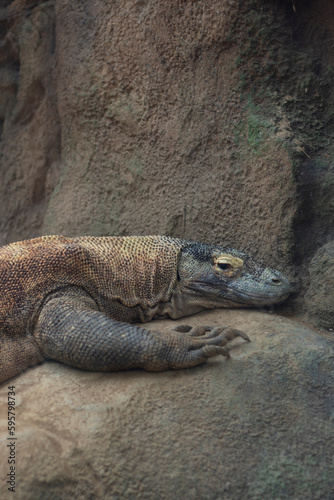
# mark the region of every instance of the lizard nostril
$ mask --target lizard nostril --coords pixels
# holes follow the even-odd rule
[[[272,278],[272,283],[275,284],[280,284],[281,282],[281,280],[277,278]]]

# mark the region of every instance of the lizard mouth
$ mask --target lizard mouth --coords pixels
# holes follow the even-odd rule
[[[266,268],[257,276],[245,275],[230,283],[229,290],[236,301],[240,301],[248,303],[251,305],[268,305],[283,302],[288,296],[291,290],[291,286],[289,281],[282,273]]]
[[[269,305],[282,302],[287,298],[291,290],[291,285],[287,278],[277,271],[273,271],[266,269],[257,278],[249,275],[243,275],[235,279],[219,279],[216,277],[206,277],[194,282],[188,282],[187,286],[194,290],[211,296],[214,301],[218,303],[226,301],[236,304],[241,307],[250,306],[260,306]]]
[[[264,295],[250,294],[245,292],[238,294],[238,297],[234,297],[232,300],[241,304],[259,305],[268,305],[283,302],[289,295],[289,291],[283,293],[277,294],[277,293],[269,295],[269,294]]]

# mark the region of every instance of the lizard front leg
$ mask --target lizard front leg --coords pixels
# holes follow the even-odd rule
[[[98,371],[111,371],[135,368],[141,368],[150,371],[161,371],[169,369],[177,369],[190,367],[205,363],[208,359],[217,355],[223,355],[229,357],[229,353],[222,347],[226,342],[226,337],[222,331],[211,331],[208,335],[193,337],[184,332],[173,331],[168,333],[155,332],[142,327],[116,321],[99,311],[96,303],[88,294],[79,288],[69,287],[69,288],[50,296],[41,310],[34,333],[35,340],[46,359],[53,359],[82,369]]]

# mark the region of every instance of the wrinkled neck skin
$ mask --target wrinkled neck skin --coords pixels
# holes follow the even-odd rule
[[[158,306],[157,316],[163,316],[167,315],[175,319],[196,313],[205,309],[247,307],[260,307],[267,306],[284,301],[289,294],[291,287],[287,278],[281,273],[275,270],[258,265],[253,259],[244,254],[233,249],[226,250],[220,247],[195,243],[181,250],[178,266],[178,277],[173,291],[169,301]]]
[[[247,307],[247,305],[243,306],[238,305],[228,300],[218,300],[218,298],[214,296],[205,296],[201,293],[186,287],[181,286],[177,286],[177,288],[173,291],[170,302],[159,304],[158,309],[156,312],[155,317],[165,317],[167,316],[173,319],[178,319],[187,316],[195,314],[206,309],[224,308]]]

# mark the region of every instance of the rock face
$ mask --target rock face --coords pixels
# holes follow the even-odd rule
[[[296,206],[296,190],[289,156],[273,129],[273,118],[266,114],[248,90],[241,88],[240,46],[239,33],[244,33],[246,12],[239,11],[239,1],[222,1],[183,3],[176,1],[115,3],[80,1],[36,2],[17,0],[9,3],[3,21],[6,43],[11,55],[2,67],[3,76],[10,71],[12,82],[8,89],[8,102],[3,117],[2,153],[0,196],[2,200],[0,235],[1,243],[46,233],[81,234],[135,234],[161,233],[238,247],[282,268],[289,264],[293,239],[293,223]]]
[[[333,344],[307,328],[277,316],[258,311],[221,310],[204,313],[185,319],[190,324],[229,324],[248,331],[252,341],[250,345],[238,339],[229,347],[231,360],[217,358],[198,368],[153,374],[140,371],[104,374],[84,372],[53,362],[34,367],[11,381],[9,385],[15,385],[17,405],[17,482],[15,497],[20,500],[87,498],[101,499],[212,498],[261,500],[266,499],[331,500],[333,491],[334,422],[332,416],[334,395]],[[174,321],[160,321],[149,324],[150,328],[170,328]],[[1,478],[5,477],[8,467],[2,451]],[[2,399],[7,400],[7,386],[1,386]],[[6,422],[5,405],[1,405],[1,421]],[[7,434],[3,426],[0,441],[5,442]]]
[[[318,250],[311,262],[309,271],[310,275],[310,285],[305,296],[305,308],[310,320],[314,323],[323,328],[334,330],[334,242],[330,242]]]
[[[263,254],[274,261],[288,253],[291,234],[295,189],[288,155],[267,131],[253,105],[240,106],[239,73],[235,66],[238,49],[229,39],[237,11],[237,2],[221,2],[184,4],[164,2],[128,2],[123,6],[102,2],[86,3],[83,10],[80,2],[60,2],[56,11],[58,107],[61,118],[62,135],[61,186],[50,200],[43,223],[43,231],[73,232],[73,213],[77,214],[75,233],[93,232],[122,234],[139,233],[165,233],[197,239],[221,240],[228,245],[234,243],[247,249],[254,247],[250,240],[260,239]],[[253,140],[257,143],[250,147],[247,140],[247,122],[254,120]],[[91,216],[89,221],[85,207],[88,203]],[[243,137],[247,146],[240,146]]]
[[[0,150],[1,154],[0,171],[1,178],[0,197],[0,216],[1,224],[0,245],[12,240],[22,239],[22,235],[35,234],[41,226],[48,200],[54,187],[54,174],[58,168],[60,149],[60,120],[57,107],[56,89],[54,83],[54,67],[55,63],[54,44],[54,8],[50,9],[50,2],[43,2],[47,7],[46,11],[37,5],[41,2],[18,0],[3,2],[9,7],[0,9],[0,22],[2,39],[0,47],[0,123],[1,137]]]
[[[321,0],[293,7],[292,1],[275,2],[224,0],[180,2],[176,0],[116,2],[67,0],[7,0],[0,12],[0,129],[1,133],[0,244],[48,233],[81,234],[135,234],[160,233],[234,246],[254,255],[275,267],[290,268],[296,262],[304,275],[312,254],[333,235],[334,172],[332,167],[333,71],[332,22],[334,18],[333,2]]]

